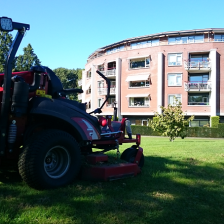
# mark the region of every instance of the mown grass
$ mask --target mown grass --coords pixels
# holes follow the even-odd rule
[[[104,223],[108,224],[135,223],[157,223],[168,224],[175,223],[179,224],[196,223],[217,223],[221,224],[224,223],[224,140],[216,139],[198,139],[188,138],[183,140],[177,139],[173,142],[169,142],[168,138],[154,137],[143,137],[142,142],[145,158],[145,164],[141,174],[134,178],[125,179],[111,182],[88,182],[79,180],[66,187],[54,190],[38,191],[30,188],[23,183],[16,171],[0,170],[0,223],[76,223],[99,224]],[[130,146],[130,144],[122,145],[122,150]]]

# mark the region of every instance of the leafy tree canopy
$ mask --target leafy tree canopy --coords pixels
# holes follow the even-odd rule
[[[72,89],[77,88],[77,82],[79,78],[82,73],[82,69],[76,68],[78,69],[76,69],[58,68],[53,70],[55,73],[60,79],[62,83],[64,89]],[[70,94],[69,97],[74,100],[77,100],[77,93],[75,94]]]
[[[16,59],[15,67],[14,71],[26,71],[30,70],[31,66],[41,65],[39,64],[41,63],[40,61],[36,54],[35,54],[33,49],[30,43],[29,45],[28,43],[27,47],[23,48],[24,53],[22,54],[24,55],[19,55]]]
[[[0,72],[3,73],[5,68],[5,63],[7,58],[8,52],[12,43],[12,39],[13,39],[12,35],[6,32],[0,31]]]
[[[187,125],[188,127],[190,121],[194,119],[194,116],[189,117],[191,118],[186,119],[184,118],[184,114],[182,110],[182,104],[176,100],[176,101],[175,105],[171,105],[169,104],[167,108],[161,106],[162,112],[163,110],[162,114],[157,113],[156,111],[155,116],[152,122],[151,121],[151,126],[153,130],[159,132],[161,135],[169,137],[170,141],[175,141],[173,140],[177,137],[182,137],[182,138],[186,137],[186,133]]]

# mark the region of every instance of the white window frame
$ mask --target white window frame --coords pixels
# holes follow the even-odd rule
[[[173,99],[173,103],[170,102],[170,98],[171,96],[175,97],[178,101],[178,102],[182,103],[182,94],[168,94],[168,105],[169,105],[175,106],[176,104],[174,101],[174,99]]]
[[[168,73],[167,77],[168,83],[168,87],[171,86],[182,86],[182,77],[182,73]],[[169,81],[169,77],[172,77],[170,76],[175,76],[176,77],[175,80],[176,82],[174,84],[170,84]],[[180,78],[181,80],[180,85],[178,82],[178,78]]]
[[[104,101],[104,98],[99,98],[98,97],[97,102],[98,107],[101,107]],[[101,105],[99,101],[99,100],[102,100]]]
[[[168,66],[182,66],[182,53],[168,53]],[[175,60],[172,59],[172,61],[170,61],[171,56],[172,57],[175,57]]]
[[[129,107],[135,107],[139,108],[146,107],[150,107],[150,101],[149,97],[144,97],[138,96],[140,97],[129,97],[128,99],[128,103]],[[143,106],[137,105],[133,105],[135,104],[131,102],[133,98],[133,102],[134,101],[134,99],[138,98],[144,98],[144,105]]]
[[[150,57],[140,57],[136,58],[133,58],[129,59],[129,68],[130,70],[141,69],[150,68]],[[131,61],[137,60],[137,61],[141,59],[144,59],[145,61],[145,67],[143,67],[131,68]],[[149,60],[149,64],[146,63],[147,58]]]

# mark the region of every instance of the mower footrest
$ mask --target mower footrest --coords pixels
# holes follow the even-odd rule
[[[137,164],[131,163],[121,163],[119,164],[111,164],[92,166],[90,165],[82,167],[81,176],[82,179],[85,180],[104,181],[110,181],[118,179],[122,179],[127,177],[136,176],[139,172],[140,174],[140,170]]]
[[[100,153],[96,153],[98,154],[91,154],[86,157],[87,162],[90,164],[94,165],[101,162],[107,162],[108,160],[108,156],[104,154]]]

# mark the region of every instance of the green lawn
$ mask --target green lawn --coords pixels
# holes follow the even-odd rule
[[[5,223],[75,223],[98,224],[135,223],[178,224],[185,223],[196,224],[203,223],[220,224],[224,223],[224,140],[216,139],[198,139],[188,138],[183,140],[177,139],[173,142],[169,142],[168,138],[154,137],[143,137],[142,142],[145,158],[145,164],[141,174],[134,178],[126,179],[110,182],[94,182],[76,181],[71,185],[60,189],[45,191],[39,191],[31,189],[24,184],[17,173],[12,171],[0,170],[0,224]],[[123,149],[128,148],[129,143],[121,147]]]

